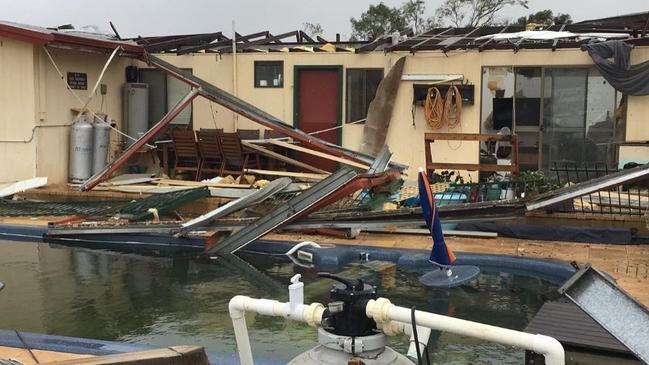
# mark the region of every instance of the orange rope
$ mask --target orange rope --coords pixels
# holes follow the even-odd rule
[[[444,119],[448,124],[448,128],[452,129],[458,126],[461,122],[462,103],[462,99],[461,94],[459,90],[455,85],[451,84],[445,96],[444,107]]]
[[[439,89],[435,87],[428,88],[426,99],[424,105],[425,117],[426,121],[430,128],[435,130],[443,128],[444,116],[444,102],[441,95]]]

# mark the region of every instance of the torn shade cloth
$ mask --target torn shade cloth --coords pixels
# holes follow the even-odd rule
[[[605,79],[618,91],[624,94],[637,96],[644,95],[649,95],[649,61],[633,65],[630,64],[631,52],[633,46],[621,40],[615,40],[606,42],[587,44],[582,47],[588,51],[597,68]]]

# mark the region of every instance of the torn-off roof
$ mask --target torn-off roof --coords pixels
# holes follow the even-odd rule
[[[107,35],[84,32],[52,29],[10,22],[4,21],[0,21],[0,36],[35,44],[46,45],[50,47],[92,52],[109,53],[119,46],[123,48],[122,56],[142,57],[143,53],[143,48],[134,42],[118,40]]]
[[[343,41],[338,40],[334,41],[329,41],[319,36],[312,37],[303,31],[297,30],[279,34],[273,34],[268,31],[263,31],[245,35],[235,33],[235,44],[237,53],[244,52],[354,52],[356,47],[369,42]],[[138,38],[134,40],[152,53],[176,53],[180,55],[192,53],[233,53],[233,40],[221,32],[171,36]]]

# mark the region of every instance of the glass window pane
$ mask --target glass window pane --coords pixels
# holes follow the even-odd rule
[[[481,133],[488,134],[495,134],[504,126],[512,128],[513,120],[514,73],[512,67],[484,67],[483,71],[482,88]]]
[[[379,84],[383,78],[383,69],[347,69],[346,74],[346,122],[354,122],[366,118],[369,105],[374,98]]]
[[[255,87],[259,88],[268,87],[283,87],[283,61],[255,61],[254,66]]]
[[[591,68],[588,74],[588,82],[586,116],[586,139],[584,157],[587,164],[602,163],[606,163],[610,166],[615,166],[615,153],[616,147],[614,143],[615,131],[615,110],[616,94],[615,90],[601,75],[597,69]]]
[[[383,78],[383,70],[371,69],[366,70],[365,91],[365,98],[366,102],[365,115],[366,116],[369,105],[376,95],[377,90],[379,85]]]
[[[515,126],[531,126],[538,127],[540,124],[540,113],[542,78],[541,80],[542,68],[516,68],[516,80],[515,91],[516,95],[515,108]]]
[[[520,169],[524,171],[539,169],[539,148],[541,109],[542,79],[542,68],[538,67],[525,67],[523,68],[515,68],[515,92],[514,131],[518,137]]]
[[[571,164],[582,165],[584,161],[587,85],[588,69],[579,69],[557,68],[545,70],[545,86],[543,123],[544,127],[543,136],[543,160],[544,168],[549,169],[555,164]]]
[[[481,124],[480,131],[484,134],[496,134],[501,128],[506,127],[512,128],[513,124],[513,115],[514,77],[513,67],[483,67],[481,98]],[[495,142],[481,142],[480,147],[481,151],[480,156],[481,163],[495,163]]]

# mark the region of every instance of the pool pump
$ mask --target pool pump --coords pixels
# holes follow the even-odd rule
[[[330,291],[330,301],[326,306],[322,314],[321,326],[318,330],[318,345],[290,361],[288,365],[330,365],[351,364],[382,365],[386,364],[403,365],[412,365],[412,361],[387,346],[388,337],[377,329],[377,323],[366,315],[365,310],[369,300],[374,300],[378,298],[376,287],[365,283],[358,279],[348,279],[328,273],[319,273],[319,277],[331,279],[337,282]]]

